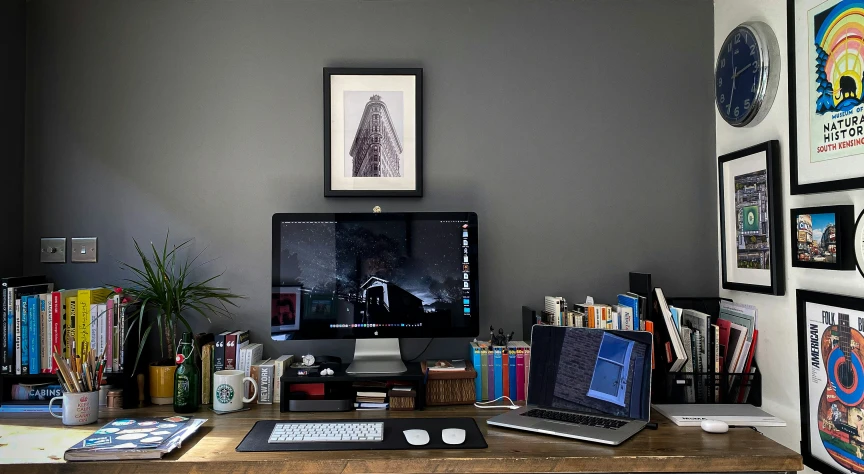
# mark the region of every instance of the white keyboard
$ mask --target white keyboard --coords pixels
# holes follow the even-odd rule
[[[383,422],[335,422],[333,423],[280,423],[276,424],[269,438],[267,443],[325,442],[374,442],[383,440]]]

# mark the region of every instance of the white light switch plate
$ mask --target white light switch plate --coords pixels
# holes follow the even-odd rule
[[[79,263],[93,263],[97,262],[97,238],[94,237],[90,238],[71,238],[71,261]]]
[[[40,246],[40,262],[45,263],[66,263],[66,238],[42,238]]]

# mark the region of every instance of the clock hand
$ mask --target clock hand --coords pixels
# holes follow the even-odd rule
[[[743,68],[739,71],[735,72],[733,72],[733,79],[737,78],[739,76],[750,67],[753,65],[751,64],[749,64]]]

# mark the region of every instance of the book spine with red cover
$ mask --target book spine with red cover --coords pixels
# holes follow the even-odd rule
[[[224,370],[236,370],[236,347],[238,335],[234,333],[232,333],[225,336],[225,363]]]

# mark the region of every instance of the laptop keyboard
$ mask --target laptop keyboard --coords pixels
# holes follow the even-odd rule
[[[532,409],[520,415],[549,420],[565,422],[575,424],[600,428],[609,429],[617,429],[629,422],[586,415],[582,415],[556,411],[539,409]]]

